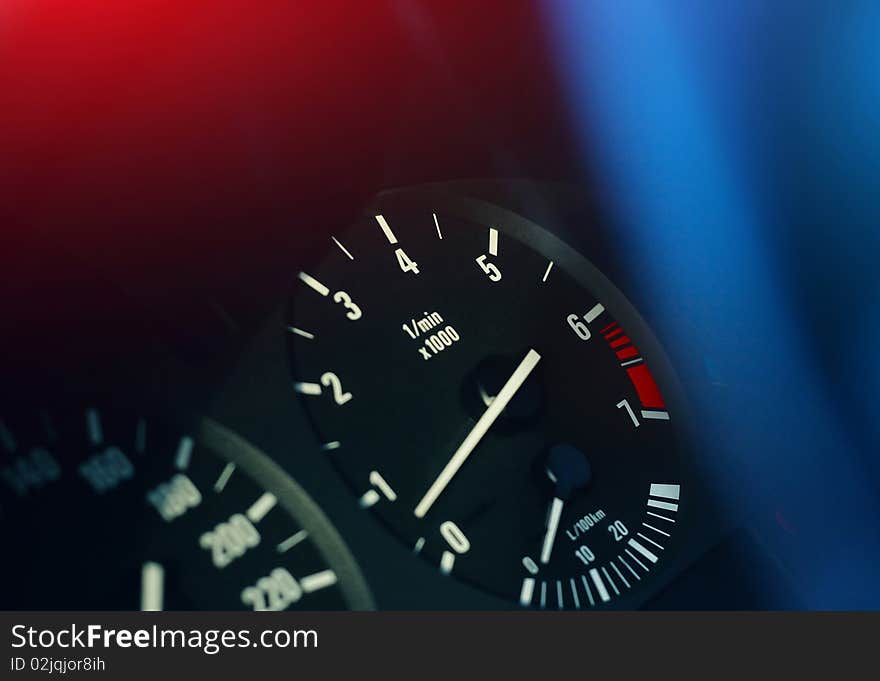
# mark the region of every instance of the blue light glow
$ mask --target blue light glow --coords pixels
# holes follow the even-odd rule
[[[774,183],[786,184],[770,161],[774,111],[792,107],[791,102],[769,100],[759,50],[780,53],[801,38],[788,33],[787,3],[779,3],[775,17],[761,11],[758,2],[553,1],[547,4],[547,19],[586,165],[599,180],[627,247],[628,266],[645,290],[656,291],[657,324],[665,337],[685,339],[709,356],[714,375],[692,396],[700,405],[704,443],[727,452],[745,478],[732,481],[719,462],[715,473],[719,490],[734,508],[741,505],[761,513],[783,507],[800,528],[789,557],[799,567],[794,579],[806,608],[880,607],[880,588],[872,575],[880,554],[877,494],[860,467],[857,440],[834,402],[826,371],[816,363],[811,328],[790,298],[792,263],[779,259],[780,235],[804,216],[786,214],[786,203],[774,201]],[[851,126],[864,132],[868,121],[876,128],[879,117],[859,115],[880,100],[877,39],[865,39],[855,58],[847,49],[833,65],[853,75],[853,81],[838,84],[852,100],[818,127],[836,131],[856,167],[867,162]],[[877,36],[880,12],[874,11],[864,35]],[[710,382],[726,383],[722,398]],[[868,374],[880,366],[875,356],[868,364]],[[796,24],[805,30],[816,25],[808,19]],[[854,255],[839,253],[840,268]],[[858,89],[873,77],[868,94]],[[880,137],[875,129],[870,143],[875,147]],[[811,5],[797,2],[797,10],[807,11]],[[804,235],[804,245],[820,247]]]

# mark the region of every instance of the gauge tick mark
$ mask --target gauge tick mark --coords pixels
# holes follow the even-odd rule
[[[650,490],[649,494],[652,496],[676,500],[679,500],[680,496],[680,485],[672,484],[662,484],[652,483],[650,486]]]
[[[375,218],[380,227],[389,243],[393,245],[397,244],[398,241],[390,226],[386,220],[383,215],[375,215]]]
[[[570,578],[570,586],[573,599],[574,603],[576,609],[580,609],[581,606],[574,578]]]
[[[535,578],[528,577],[523,580],[520,596],[520,604],[525,607],[527,607],[531,604],[534,593],[535,583]]]
[[[180,441],[175,458],[175,466],[177,469],[182,471],[187,469],[191,460],[194,443],[193,439],[190,437],[183,437]]]
[[[277,502],[277,498],[270,492],[264,492],[251,506],[246,513],[249,520],[254,523],[258,523],[273,509]]]
[[[314,340],[315,336],[314,334],[299,328],[291,326],[287,326],[287,330],[296,335],[300,336],[309,340]]]
[[[608,573],[604,565],[601,570],[609,584],[611,585],[615,593],[618,597],[620,593],[617,586],[613,580]]]
[[[595,603],[586,575],[581,575],[582,582],[589,601],[591,607],[595,607]]]
[[[596,319],[604,312],[605,308],[601,303],[597,303],[584,315],[584,319],[585,319],[587,323],[592,323]]]
[[[213,486],[216,493],[222,493],[236,468],[235,464],[230,462],[224,468]]]
[[[498,253],[498,230],[494,228],[489,228],[489,254],[493,256],[493,257],[497,257]]]
[[[622,556],[618,555],[618,558],[621,562],[638,581],[641,581],[641,577],[635,571],[626,561]]]
[[[664,550],[664,547],[640,532],[637,532],[637,535],[660,550]]]
[[[612,568],[626,587],[627,589],[631,588],[630,584],[614,562],[613,563],[613,559],[610,563]]]
[[[522,560],[522,565],[526,568],[528,572],[534,575],[538,573],[539,569],[537,565],[534,561],[530,556],[525,556]]]
[[[152,561],[148,561],[142,564],[141,579],[141,611],[150,611],[155,612],[163,610],[164,580],[165,573],[164,568],[161,564]]]
[[[100,416],[97,410],[92,408],[87,410],[86,414],[87,422],[87,427],[89,439],[92,445],[99,446],[103,440],[103,434]]]
[[[316,396],[322,394],[322,388],[320,384],[308,382],[296,382],[294,385],[294,390],[300,394]]]
[[[656,563],[658,560],[657,556],[643,545],[633,538],[628,541],[628,545],[631,547],[652,563]]]
[[[648,499],[647,505],[652,507],[675,512],[678,510],[678,505],[672,503],[654,500],[655,499]]]
[[[610,596],[604,583],[601,578],[597,569],[593,568],[589,572],[590,577],[592,580],[602,601],[606,602],[610,601]]]
[[[324,570],[301,578],[300,585],[305,593],[311,593],[336,584],[337,580],[337,576],[333,570]]]
[[[330,236],[333,241],[351,261],[355,259],[353,255],[346,248],[335,236]]]
[[[444,551],[441,558],[440,569],[442,574],[447,575],[451,574],[454,566],[455,560],[455,554],[449,551]]]
[[[319,294],[325,297],[329,295],[330,289],[322,283],[307,273],[301,271],[298,275],[299,279]]]
[[[277,545],[277,552],[282,554],[285,553],[303,541],[308,538],[308,532],[305,530],[300,530]]]
[[[650,571],[629,549],[625,549],[625,553],[638,565],[646,572]]]

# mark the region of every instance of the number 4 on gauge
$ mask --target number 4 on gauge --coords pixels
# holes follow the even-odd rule
[[[402,248],[397,248],[395,252],[400,268],[403,272],[412,272],[415,274],[419,274],[418,266],[416,262],[411,260]]]
[[[416,275],[419,274],[418,264],[409,257],[402,248],[398,247],[395,252],[400,268],[403,272],[411,272]],[[398,241],[396,236],[387,221],[383,215],[375,215],[375,218],[387,240],[392,245],[397,245]]]

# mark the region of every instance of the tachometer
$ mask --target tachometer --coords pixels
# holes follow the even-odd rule
[[[303,401],[324,451],[352,487],[360,505],[376,514],[412,552],[434,563],[439,571],[527,607],[566,608],[633,607],[651,595],[685,537],[693,513],[691,467],[681,425],[686,418],[667,359],[640,315],[597,268],[543,228],[513,213],[479,201],[418,192],[381,196],[360,223],[333,237],[324,260],[300,271],[287,329],[295,391]]]

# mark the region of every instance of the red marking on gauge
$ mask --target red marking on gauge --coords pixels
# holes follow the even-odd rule
[[[612,322],[612,323],[603,328],[600,332],[600,333],[604,334],[611,329],[617,325],[617,322]]]
[[[629,337],[625,335],[610,342],[610,346],[613,348],[619,347],[630,343],[631,342]]]
[[[610,340],[610,339],[615,337],[623,333],[623,329],[619,327],[618,328],[613,330],[606,334],[605,333],[605,338]]]
[[[665,409],[665,404],[658,387],[649,369],[646,364],[641,364],[625,368],[637,392],[642,405],[647,408],[656,408]]]
[[[632,358],[638,356],[638,349],[634,346],[630,346],[617,351],[616,352],[617,357],[622,360]]]

